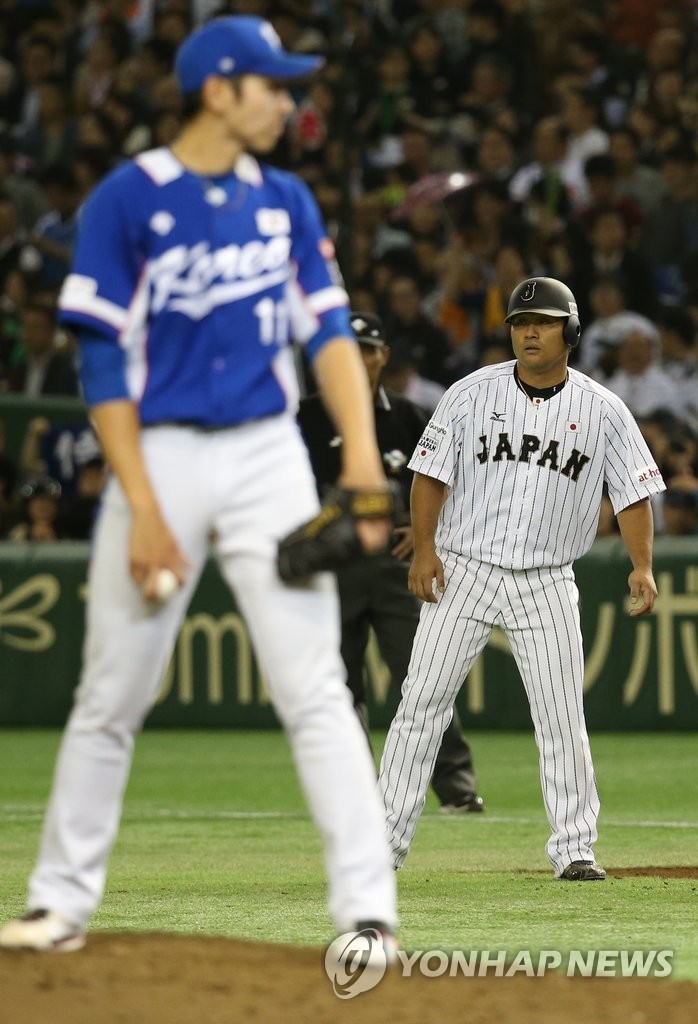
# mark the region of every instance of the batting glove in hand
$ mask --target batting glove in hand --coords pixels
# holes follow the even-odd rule
[[[318,515],[279,541],[277,561],[279,575],[285,582],[296,582],[320,571],[335,571],[365,554],[357,529],[358,520],[389,519],[394,522],[399,496],[397,488],[392,485],[387,490],[357,491],[335,486],[329,491]]]

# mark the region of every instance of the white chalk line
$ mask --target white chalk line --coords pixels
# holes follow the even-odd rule
[[[130,808],[126,807],[123,816],[127,821],[170,820],[193,821],[238,820],[263,821],[310,820],[309,815],[303,812],[212,810],[156,808]],[[422,820],[439,821],[444,823],[468,821],[479,827],[488,825],[525,826],[546,826],[545,818],[482,814],[450,814],[433,813],[422,814]],[[652,820],[616,820],[603,817],[601,824],[603,828],[698,829],[698,821]],[[44,816],[44,804],[15,804],[0,804],[0,819],[6,822],[26,820]]]

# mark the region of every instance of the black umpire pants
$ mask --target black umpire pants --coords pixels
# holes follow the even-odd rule
[[[408,564],[386,554],[360,560],[337,573],[342,617],[342,655],[347,671],[347,683],[352,693],[357,713],[368,736],[367,698],[364,659],[369,637],[369,628],[373,627],[381,654],[390,672],[392,686],[400,687],[407,674],[413,641],[419,618],[420,604],[407,588]],[[476,792],[476,783],[471,750],[463,736],[460,718],[454,707],[453,719],[444,734],[431,781],[432,788],[442,804],[458,804],[467,796]]]

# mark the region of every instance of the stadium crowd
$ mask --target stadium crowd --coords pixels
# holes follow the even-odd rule
[[[379,0],[237,0],[88,0],[0,2],[0,393],[37,397],[80,394],[71,339],[56,327],[55,302],[70,263],[81,205],[97,181],[121,160],[175,139],[183,111],[172,68],[176,48],[192,27],[217,14],[240,13],[268,16],[288,49],[326,54],[324,70],[294,90],[297,108],[272,161],[299,173],[313,189],[332,235],[353,308],[377,313],[384,319],[392,352],[384,384],[432,410],[448,385],[477,367],[512,357],[504,321],[508,293],[523,276],[545,274],[563,279],[577,296],[584,333],[572,363],[620,395],[639,420],[669,490],[654,504],[658,534],[698,534],[698,67],[696,5],[690,0]],[[31,420],[19,454],[6,451],[0,422],[0,536],[14,540],[88,537],[104,478],[104,466],[94,437],[84,423],[60,430],[41,416]],[[616,531],[608,508],[599,523],[600,535]]]

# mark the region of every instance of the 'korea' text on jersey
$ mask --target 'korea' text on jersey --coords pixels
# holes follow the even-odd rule
[[[231,173],[211,180],[188,172],[167,148],[146,152],[113,171],[93,192],[84,208],[73,271],[66,280],[60,299],[61,322],[76,330],[79,338],[83,385],[89,404],[127,397],[137,402],[143,424],[174,420],[224,426],[296,409],[297,389],[290,339],[304,345],[312,359],[326,341],[339,335],[351,337],[346,293],[334,269],[331,247],[314,200],[304,184],[293,176],[242,156]]]
[[[602,489],[605,482],[615,513],[642,499],[665,489],[662,477],[630,411],[611,391],[571,368],[566,386],[550,398],[536,405],[517,385],[513,361],[481,369],[452,385],[440,401],[410,461],[409,468],[448,484],[449,493],[440,515],[436,538],[438,547],[508,569],[520,570],[569,564],[588,550],[596,535]]]

